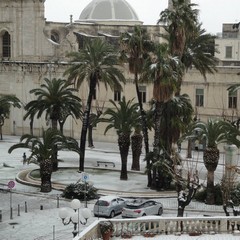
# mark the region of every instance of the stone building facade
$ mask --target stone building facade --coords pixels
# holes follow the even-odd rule
[[[132,30],[134,26],[143,24],[138,18],[136,13],[125,0],[93,0],[82,12],[79,19],[74,21],[70,16],[68,23],[46,21],[45,17],[44,0],[0,0],[0,94],[14,94],[25,104],[33,99],[33,96],[28,93],[31,89],[39,87],[43,82],[45,78],[64,78],[63,73],[67,69],[68,65],[67,53],[79,50],[85,37],[103,37],[110,41],[112,41],[123,32]],[[224,61],[218,68],[218,72],[213,75],[208,75],[205,80],[194,68],[186,74],[182,88],[182,93],[189,94],[198,117],[203,120],[210,117],[223,116],[235,118],[238,116],[239,102],[239,96],[237,95],[235,100],[228,95],[227,88],[232,84],[238,82],[239,78],[238,74],[240,70],[238,66],[226,66]],[[6,121],[3,130],[3,134],[12,134],[21,135],[25,133],[29,133],[29,120],[23,121],[23,116],[25,113],[23,109],[12,109],[10,119]],[[114,99],[114,92],[107,90],[101,85],[99,89],[96,93],[96,100],[93,101],[93,113],[99,108],[102,110],[109,106],[109,99]],[[123,89],[122,95],[129,99],[135,97],[135,88],[133,84],[133,80],[134,76],[130,74],[126,65],[123,69],[127,82]],[[64,126],[65,134],[77,138],[80,136],[81,122],[69,118]],[[105,128],[101,123],[94,130],[94,139],[98,141],[111,141],[116,140],[116,135],[114,130],[110,131],[105,137],[103,134]],[[163,32],[163,28],[159,25],[143,25],[147,30],[152,40],[157,41],[161,41],[159,35]],[[147,108],[148,104],[152,97],[152,85],[142,84],[140,88],[144,102],[144,107]],[[40,135],[42,127],[47,127],[48,123],[44,117],[34,122],[34,133]],[[79,96],[83,101],[87,98],[88,87],[85,83],[81,88],[79,92]],[[97,10],[102,8],[106,9],[108,6],[111,11],[105,20],[106,14],[101,14]],[[220,53],[219,58],[224,59]]]

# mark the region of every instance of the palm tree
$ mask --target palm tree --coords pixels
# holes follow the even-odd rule
[[[142,152],[142,145],[143,137],[141,133],[141,125],[140,127],[139,125],[133,128],[135,129],[133,135],[131,136],[131,140],[132,158],[132,163],[131,170],[140,171],[140,156]]]
[[[163,146],[161,146],[161,124],[162,120],[161,119],[163,115],[163,107],[164,103],[170,100],[176,88],[176,85],[179,73],[181,73],[181,66],[180,62],[177,57],[172,57],[169,53],[169,48],[167,44],[156,44],[155,47],[154,54],[147,59],[143,74],[143,77],[153,82],[153,90],[154,112],[154,139],[153,156],[153,160],[152,158],[153,163],[157,162],[160,155],[160,151]],[[157,172],[153,171],[153,180],[151,186],[152,188],[156,188],[156,173]]]
[[[163,104],[161,123],[162,126],[160,130],[161,131],[162,141],[164,148],[168,153],[168,154],[172,155],[173,154],[172,149],[172,145],[177,143],[181,134],[185,132],[192,120],[192,116],[194,111],[189,97],[186,93],[182,95],[172,97],[169,101],[168,101]]]
[[[72,138],[64,137],[58,130],[50,128],[43,132],[42,138],[36,137],[30,134],[26,134],[22,136],[19,143],[15,144],[9,148],[8,152],[10,153],[14,150],[18,148],[27,148],[31,150],[31,154],[28,158],[28,163],[35,163],[40,166],[41,188],[41,192],[50,192],[52,189],[51,179],[51,175],[53,170],[53,164],[52,157],[56,147],[58,151],[59,150],[68,148],[68,149],[79,153],[78,142]]]
[[[62,79],[57,79],[55,78],[51,80],[45,78],[45,83],[40,85],[41,88],[31,89],[30,93],[35,95],[38,98],[35,100],[33,100],[26,104],[25,109],[27,111],[24,116],[24,120],[29,117],[32,125],[34,117],[40,118],[44,113],[46,121],[49,117],[51,120],[53,129],[57,129],[58,121],[60,124],[61,132],[63,127],[61,123],[63,124],[68,116],[70,115],[78,119],[82,115],[81,106],[81,99],[77,96],[73,94],[78,91],[72,87],[72,84]],[[54,155],[55,155],[54,159],[53,168],[54,172],[58,167],[57,150]]]
[[[206,149],[204,149],[203,156],[204,164],[208,171],[207,176],[207,191],[206,204],[214,204],[214,172],[218,166],[219,156],[219,152],[218,145],[221,143],[235,144],[236,146],[240,146],[240,142],[237,138],[239,131],[230,123],[223,120],[215,119],[216,120],[208,119],[207,123],[203,122],[197,122],[195,125],[194,131],[198,132],[200,140],[205,139],[207,143]]]
[[[136,91],[138,101],[141,115],[142,125],[143,137],[145,145],[145,150],[146,156],[149,152],[149,146],[148,131],[146,119],[146,114],[143,108],[142,100],[140,95],[139,86],[139,74],[141,74],[143,68],[144,62],[152,48],[153,48],[153,44],[150,40],[148,35],[145,29],[140,26],[135,26],[133,32],[133,33],[126,32],[122,34],[121,38],[122,52],[122,56],[121,56],[123,60],[128,62],[129,66],[129,71],[134,74],[134,80]],[[148,186],[152,185],[151,184],[151,174],[149,171],[148,178]],[[149,161],[147,161],[147,167],[150,165]]]
[[[133,99],[126,102],[126,100],[124,96],[121,101],[118,102],[118,106],[114,101],[110,100],[110,102],[114,107],[114,109],[108,108],[104,113],[104,115],[109,115],[109,118],[105,119],[104,120],[104,121],[109,123],[109,124],[106,128],[104,134],[106,134],[108,130],[112,128],[116,129],[118,137],[118,142],[121,158],[121,164],[122,162],[120,180],[126,180],[128,179],[127,172],[127,160],[130,144],[130,137],[132,130],[136,124],[139,120],[138,105],[137,103],[133,103]]]
[[[157,23],[165,23],[165,29],[168,34],[169,45],[171,52],[172,56],[177,56],[181,59],[185,48],[187,39],[190,39],[198,21],[198,10],[193,8],[198,5],[194,4],[188,2],[190,1],[182,0],[172,0],[172,8],[168,8],[160,13],[160,18]]]
[[[189,1],[183,0],[173,0],[173,8],[162,11],[158,23],[162,22],[166,23],[165,28],[167,35],[165,36],[168,40],[171,55],[176,56],[181,60],[186,71],[194,66],[206,79],[206,73],[214,73],[216,70],[217,59],[214,56],[215,49],[215,45],[214,41],[215,37],[210,34],[206,33],[205,29],[201,29],[202,25],[198,23],[198,10],[193,8],[198,5],[189,3]],[[178,78],[177,87],[175,94],[178,95],[180,94],[183,75],[182,73]]]
[[[66,70],[65,75],[69,74],[68,81],[76,84],[77,88],[81,88],[80,87],[84,81],[87,81],[89,85],[89,90],[87,102],[85,110],[83,116],[83,120],[80,143],[80,158],[79,171],[84,171],[85,150],[87,130],[89,125],[89,118],[91,109],[92,99],[96,89],[100,82],[103,82],[107,90],[108,85],[112,90],[115,88],[122,89],[121,83],[125,83],[125,79],[121,71],[117,68],[118,62],[118,57],[117,53],[112,46],[102,40],[97,38],[87,42],[84,48],[77,52],[70,53],[69,56],[71,59],[72,65]]]
[[[6,118],[9,118],[10,110],[11,106],[19,108],[21,108],[21,103],[19,99],[16,96],[12,95],[4,95],[0,97],[0,132],[1,140],[3,139],[2,136],[2,127],[4,124]]]
[[[29,94],[33,94],[38,98],[26,104],[25,109],[27,112],[24,116],[24,120],[28,118],[32,119],[35,115],[38,119],[45,113],[45,120],[50,119],[52,124],[52,129],[57,129],[58,122],[65,118],[66,121],[66,115],[68,116],[70,115],[76,118],[80,118],[82,114],[81,109],[81,99],[77,96],[73,94],[77,92],[77,90],[71,86],[73,85],[65,80],[55,78],[51,80],[45,78],[45,83],[40,85],[40,88],[32,89]]]
[[[210,34],[206,33],[206,30],[202,28],[202,24],[198,24],[194,30],[191,37],[186,40],[186,43],[184,51],[181,60],[185,67],[186,71],[194,66],[201,74],[206,80],[206,73],[210,73],[212,74],[217,71],[216,69],[216,65],[218,61],[216,57],[214,56],[215,52],[215,41],[214,41],[216,37]]]

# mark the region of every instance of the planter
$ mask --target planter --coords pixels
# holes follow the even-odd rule
[[[125,233],[120,236],[124,239],[131,239],[132,235],[129,233]]]
[[[108,221],[104,222],[101,222],[100,225],[100,230],[102,237],[103,240],[107,240],[111,239],[111,236],[113,232],[114,231],[112,222]]]
[[[143,236],[148,238],[155,237],[157,235],[155,233],[147,232],[143,234]]]
[[[203,233],[198,232],[189,232],[189,236],[199,236]]]
[[[110,240],[111,238],[111,236],[113,232],[111,230],[110,232],[102,233],[102,239],[105,240]]]

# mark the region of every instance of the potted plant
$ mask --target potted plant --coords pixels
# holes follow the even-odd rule
[[[108,240],[110,239],[113,232],[114,231],[113,224],[111,221],[103,221],[105,222],[100,222],[100,231],[102,235],[103,240]]]
[[[146,231],[146,232],[143,233],[143,236],[147,238],[154,237],[157,235],[155,233]]]
[[[129,232],[125,233],[127,232],[123,233],[122,233],[121,237],[124,239],[130,239],[132,236],[133,235]]]

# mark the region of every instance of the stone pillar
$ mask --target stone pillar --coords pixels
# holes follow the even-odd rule
[[[224,146],[225,154],[225,175],[227,182],[231,185],[228,187],[232,187],[235,182],[236,175],[237,161],[237,149],[236,145],[226,145]]]

